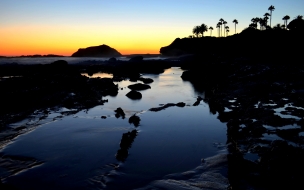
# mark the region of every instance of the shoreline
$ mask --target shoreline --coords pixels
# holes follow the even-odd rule
[[[304,166],[301,160],[304,160],[304,136],[299,135],[304,132],[303,123],[303,115],[304,103],[301,97],[303,93],[304,85],[302,80],[300,80],[304,69],[302,65],[289,65],[268,63],[255,63],[247,59],[221,60],[215,59],[212,63],[200,65],[200,59],[195,59],[191,61],[187,60],[181,61],[177,64],[186,70],[181,77],[186,81],[190,81],[193,85],[205,92],[204,102],[208,104],[212,114],[218,114],[218,119],[227,124],[227,142],[229,154],[228,163],[228,172],[229,182],[232,187],[244,188],[248,187],[261,188],[259,187],[289,186],[293,183],[295,187],[300,184],[301,175],[295,175],[296,171],[301,170]],[[82,71],[91,74],[98,72],[109,72],[113,74],[113,80],[136,80],[140,77],[140,73],[144,73],[148,72],[158,74],[164,71],[164,69],[172,66],[167,63],[176,64],[176,62],[160,61],[143,61],[150,64],[143,64],[143,62],[124,62],[117,67],[108,67],[104,65],[94,64],[68,66],[76,70],[67,72],[65,66],[61,65],[54,70],[61,70],[55,74],[65,76],[75,76],[76,71],[77,79]],[[263,140],[264,135],[280,137],[281,140]],[[100,93],[95,100],[102,101],[102,96]],[[295,127],[287,128],[282,128],[287,125],[296,125]],[[97,102],[92,102],[87,105],[94,106]],[[300,119],[288,118],[289,115],[299,118]],[[111,80],[107,80],[109,86],[112,86]],[[78,107],[84,110],[87,104],[83,104],[84,107]],[[48,71],[52,66],[46,65]],[[92,87],[99,83],[92,83]],[[282,168],[278,172],[276,168]],[[96,81],[103,81],[103,78]],[[51,76],[50,80],[55,80]],[[284,175],[293,173],[293,175]],[[281,117],[285,115],[287,118]],[[276,181],[280,178],[280,182]],[[31,66],[34,68],[38,66]]]

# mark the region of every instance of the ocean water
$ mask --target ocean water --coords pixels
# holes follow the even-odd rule
[[[225,153],[226,149],[226,124],[219,121],[216,116],[210,113],[208,104],[202,102],[197,106],[192,106],[198,96],[204,97],[204,93],[194,88],[190,82],[186,82],[181,79],[182,70],[176,67],[172,67],[159,75],[144,75],[143,77],[153,78],[154,82],[150,84],[151,89],[141,91],[143,98],[135,101],[124,96],[130,91],[127,86],[135,83],[128,81],[117,82],[120,89],[117,96],[107,96],[108,102],[101,106],[68,115],[69,109],[63,108],[51,114],[35,130],[17,137],[14,141],[3,148],[0,153],[2,157],[0,173],[3,182],[21,189],[133,189],[145,187],[152,183],[160,185],[170,185],[168,180],[163,182],[164,177],[174,173],[181,173],[201,166],[195,170],[198,177],[200,171],[205,171],[209,168],[202,165],[202,159],[206,160],[210,157]],[[165,104],[184,102],[186,107],[170,107],[158,112],[149,111],[149,109]],[[134,114],[140,117],[140,125],[135,127],[128,119]],[[122,108],[126,114],[124,118],[115,116],[115,111],[118,107]],[[181,187],[183,185],[175,182],[171,187]],[[14,163],[14,167],[9,167],[10,163]],[[17,171],[11,168],[23,168]],[[106,115],[106,120],[100,117]],[[105,77],[111,77],[108,75],[101,75]]]
[[[3,64],[45,64],[49,64],[55,61],[60,60],[65,60],[70,64],[76,64],[84,62],[91,61],[101,62],[109,60],[109,58],[88,57],[38,57],[34,58],[26,57],[19,58],[21,57],[13,58],[15,57],[11,58],[0,58],[0,65]],[[144,60],[158,60],[167,59],[164,57],[151,57],[147,58],[144,58]],[[115,59],[122,61],[127,61],[131,58],[125,57],[118,57]]]

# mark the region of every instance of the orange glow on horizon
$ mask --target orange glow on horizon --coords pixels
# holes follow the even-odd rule
[[[106,31],[96,26],[88,26],[91,30],[87,30],[85,26],[69,25],[60,25],[56,26],[52,25],[15,25],[13,26],[1,28],[0,33],[1,38],[0,51],[0,56],[10,56],[33,55],[37,54],[42,55],[53,54],[57,55],[70,56],[80,48],[83,48],[105,44],[115,49],[123,55],[136,54],[159,54],[160,48],[168,45],[177,37],[184,37],[188,35],[188,30],[183,29],[168,29],[164,31],[160,28],[147,28],[135,30],[129,27],[124,29],[124,32],[116,26],[109,26]],[[185,35],[178,34],[181,30]]]
[[[76,52],[78,48],[74,48],[76,49],[72,51],[60,50],[48,49],[40,48],[42,49],[37,48],[33,49],[29,49],[15,48],[15,51],[5,51],[2,49],[0,49],[0,56],[13,56],[40,55],[46,55],[50,54],[57,55],[66,56],[70,56],[75,52]],[[148,49],[126,49],[119,51],[121,50],[114,48],[123,55],[138,54],[160,54],[159,52],[159,48],[158,50]]]

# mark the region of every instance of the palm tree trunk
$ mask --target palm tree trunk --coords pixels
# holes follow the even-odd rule
[[[270,28],[271,26],[272,15],[272,11],[269,12],[271,12],[270,17]]]
[[[236,33],[236,22],[235,24],[235,35]]]
[[[224,25],[224,34],[223,34],[225,38],[225,23]]]

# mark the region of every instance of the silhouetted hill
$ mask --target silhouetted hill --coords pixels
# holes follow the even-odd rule
[[[20,58],[18,57],[22,58],[25,57],[34,58],[49,57],[65,57],[62,55],[49,54],[45,55],[36,54],[34,55],[28,55],[14,56],[0,56],[0,58]]]
[[[44,55],[36,54],[34,55],[28,55],[16,56],[19,57],[29,57],[33,58],[40,57],[65,57],[61,55],[50,54]]]
[[[276,30],[266,30],[262,31],[252,28],[247,28],[242,33],[231,36],[220,38],[212,37],[175,39],[169,46],[163,47],[160,49],[160,53],[165,56],[178,56],[190,54],[195,54],[201,56],[203,61],[212,61],[215,57],[230,58],[246,57],[254,60],[265,61],[284,61],[297,60],[301,56],[300,47],[304,42],[304,37],[298,31]]]
[[[101,45],[99,46],[95,46],[84,48],[77,49],[79,50],[71,55],[73,56],[71,57],[118,57],[122,55],[116,50],[106,45]]]

